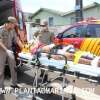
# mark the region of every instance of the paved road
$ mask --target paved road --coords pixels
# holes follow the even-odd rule
[[[77,78],[72,76],[66,75],[67,80],[71,81],[70,82],[68,85],[64,90],[64,91],[66,98],[70,95],[67,95],[65,94],[72,93],[73,85],[73,80],[75,80],[75,84],[74,85],[75,87],[73,91],[77,96],[77,100],[100,100],[97,98],[100,98],[100,84],[91,83],[91,82],[81,79],[77,79]],[[26,69],[26,71],[24,73],[21,71],[18,72],[18,82],[24,86],[22,87],[32,88],[33,80],[34,73],[35,69],[31,70],[28,70],[25,66],[25,68],[21,68],[21,70],[25,70]],[[57,95],[39,95],[45,100],[61,100],[61,96]],[[53,85],[53,86],[58,88],[61,89],[62,80],[60,79],[55,81],[51,84],[49,85]],[[6,94],[5,96],[6,100],[17,100],[15,96],[10,94]],[[50,72],[49,75],[49,79],[51,79],[59,75],[57,74],[59,73]],[[5,82],[5,86],[9,86],[10,84],[10,79],[7,79],[6,77]],[[27,98],[26,100],[28,100]],[[68,100],[67,98],[66,100]]]

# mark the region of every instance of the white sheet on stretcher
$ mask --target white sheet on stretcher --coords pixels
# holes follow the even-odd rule
[[[75,72],[80,72],[81,74],[88,75],[96,77],[99,77],[100,75],[100,68],[99,67],[95,67],[90,65],[80,64],[73,64],[73,62],[71,61],[69,61],[67,62],[69,66],[68,71]],[[52,66],[53,66],[58,69],[63,69],[63,68],[65,64],[65,60],[57,60],[50,58],[52,59],[49,59],[44,55],[39,58],[39,59],[42,65],[49,66],[47,65]],[[32,60],[33,56],[31,54],[19,53],[19,58],[22,59],[26,59],[29,60],[27,61]]]

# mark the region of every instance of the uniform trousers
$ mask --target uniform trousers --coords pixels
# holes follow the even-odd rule
[[[9,66],[11,75],[12,83],[14,85],[18,84],[17,83],[17,74],[16,69],[15,71],[16,65],[15,58],[12,52],[11,51],[11,56],[7,56],[9,55],[4,51],[1,49],[0,50],[0,88],[2,88],[3,90],[4,86],[4,72],[6,61]],[[3,97],[1,93],[0,95],[0,100],[1,100],[2,96]],[[3,99],[2,98],[2,100],[3,100]]]

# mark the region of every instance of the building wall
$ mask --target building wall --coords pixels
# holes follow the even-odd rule
[[[74,23],[75,21],[75,13],[70,13],[72,14],[69,14],[65,16],[66,20],[66,24],[69,25]]]
[[[91,16],[96,18],[100,19],[100,6],[97,6],[97,7],[89,9],[83,12],[84,18],[91,17]]]
[[[67,14],[64,16],[57,15],[52,13],[50,13],[46,11],[42,11],[38,13],[32,20],[34,23],[36,19],[45,19],[49,20],[49,17],[53,17],[54,19],[54,26],[59,26],[73,24],[75,21],[75,12]],[[83,13],[83,15],[84,19],[90,17],[94,17],[100,19],[100,5],[84,10]]]
[[[84,19],[88,18],[89,17],[94,17],[98,19],[100,19],[100,6],[96,6],[98,7],[94,7],[83,11],[83,15]],[[75,13],[70,13],[72,14],[69,14],[65,16],[67,21],[67,24],[73,24],[75,21]]]
[[[53,17],[54,25],[55,26],[61,26],[66,24],[67,22],[66,23],[66,18],[59,15],[58,15],[51,13],[50,13],[46,11],[40,11],[42,12],[38,12],[40,13],[38,14],[33,18],[32,19],[32,20],[34,23],[36,19],[41,19],[39,20],[45,19],[49,21],[49,17]]]
[[[32,16],[32,13],[30,13],[24,12],[24,17],[26,22],[31,21],[30,17]]]

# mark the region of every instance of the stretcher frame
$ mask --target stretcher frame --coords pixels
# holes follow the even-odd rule
[[[67,71],[67,60],[66,56],[59,54],[56,55],[60,55],[64,57],[65,63],[63,67],[62,74],[61,72],[60,76],[58,76],[55,78],[49,81],[50,82],[43,83],[44,77],[47,70],[45,70],[42,80],[40,84],[40,86],[43,86],[41,87],[45,86],[50,83],[59,78],[62,78],[63,79],[62,84],[62,100],[64,100],[64,88],[66,87],[65,83],[67,82],[68,84],[68,80],[66,79],[66,75],[65,75]],[[34,79],[33,84],[33,88],[35,86],[37,89],[38,85],[38,71],[41,67],[41,64],[39,60],[40,54],[40,52],[37,52],[36,54],[35,63],[31,62],[30,60],[30,64],[33,63],[33,66],[35,66],[36,70]],[[22,58],[21,61],[20,58],[17,59],[20,60],[20,64],[19,62],[18,68],[19,67],[22,65],[22,60],[21,62]],[[48,59],[50,59],[50,55],[49,54]],[[35,93],[33,96],[35,97]],[[26,61],[28,60],[23,60]],[[49,65],[48,67],[50,67]],[[42,67],[42,69],[43,69],[43,68]],[[72,95],[73,95],[73,94],[72,93]]]
[[[38,58],[36,54],[36,58],[33,61],[30,61],[30,64],[32,64],[33,66],[37,66],[35,67],[36,68],[35,78],[34,78],[33,86],[38,87],[38,76],[37,74],[39,69],[45,69],[45,71],[48,71],[49,70],[47,66],[46,68],[41,68],[41,64],[40,64],[39,59],[38,59],[40,55],[40,54],[38,54]],[[78,71],[73,71],[74,70],[68,69],[68,65],[66,71],[65,70],[63,70],[63,73],[62,76],[58,76],[63,78],[63,82],[62,82],[62,100],[64,100],[64,88],[65,88],[65,83],[66,81],[65,80],[66,80],[65,75],[67,74],[67,75],[70,74],[70,71],[72,73],[72,71],[74,76],[77,76],[79,78],[82,73]],[[48,84],[48,82],[47,83],[43,83],[44,76],[43,77],[41,83],[39,84],[40,86],[44,86]],[[27,58],[26,60],[24,59],[22,60],[22,59],[18,58],[19,60],[21,60],[19,66],[23,63],[23,61],[25,61],[28,62]],[[96,84],[98,82],[98,80],[100,80],[100,76],[98,75],[98,76],[96,76],[94,75],[97,78]],[[66,61],[66,63],[65,63],[65,68],[67,64],[70,64],[70,61]],[[92,75],[89,76],[88,78],[85,78],[88,79],[88,80],[91,81],[91,80],[89,80],[90,79],[92,78]],[[54,80],[57,79],[58,77],[52,80],[50,82],[53,82]],[[48,59],[50,59],[50,55],[51,55],[51,53],[49,53],[49,56]],[[35,62],[38,61],[38,63]],[[35,94],[34,94],[34,97],[35,97]],[[46,74],[44,73],[44,75]],[[94,82],[93,80],[92,82]],[[58,55],[58,54],[55,54]],[[65,57],[65,56],[64,56]],[[67,58],[66,58],[67,59]],[[34,61],[34,62],[33,61]],[[34,68],[34,67],[33,67]],[[72,94],[73,95],[73,94]]]
[[[92,67],[90,66],[92,65],[78,64],[77,65],[73,65],[74,67],[68,68],[67,73],[67,74],[71,75],[70,74],[75,76],[76,75],[78,75],[78,77],[82,77],[81,76],[86,79],[90,79],[88,80],[92,79],[90,80],[94,79],[92,80],[94,81],[96,77],[96,82],[100,81],[100,73],[99,71],[96,75],[96,73],[92,74],[91,72],[84,73],[84,72],[84,68],[85,68],[86,69],[88,65],[88,68],[92,68],[95,69],[96,68],[92,66]],[[18,59],[20,62],[18,66],[19,67],[23,65],[23,62],[26,62],[27,64],[28,60],[29,59],[25,59],[18,57]],[[80,70],[81,67],[79,67],[79,68],[77,67],[76,66],[81,66],[79,65],[83,66],[83,67],[83,69],[81,69],[82,70],[83,70],[82,73]],[[74,63],[72,61],[68,61],[68,65],[71,65],[71,63]],[[29,62],[33,65],[34,65],[34,62],[32,61]],[[99,66],[98,68],[97,66],[97,71],[100,70]],[[75,68],[77,68],[78,68],[76,71]],[[43,69],[45,69],[44,67]],[[59,71],[58,69],[57,71]],[[57,54],[56,53],[56,55],[57,55]],[[35,61],[35,60],[34,59],[34,61]],[[87,71],[88,71],[88,70],[87,69]],[[76,74],[76,73],[77,73],[78,74]]]

